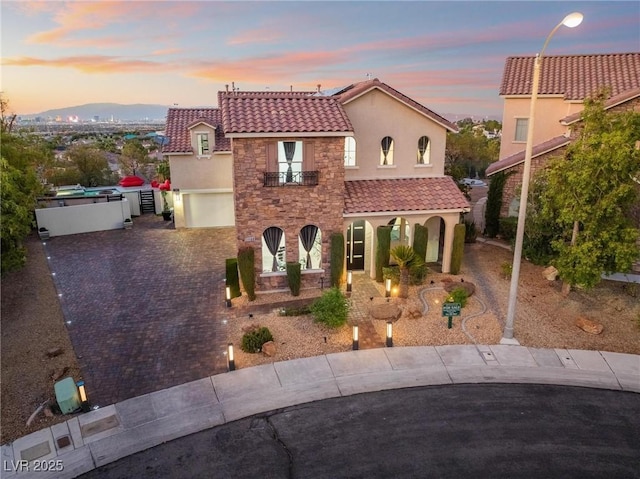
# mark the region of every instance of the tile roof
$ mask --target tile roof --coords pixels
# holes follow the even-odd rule
[[[455,183],[449,176],[442,177],[414,178],[367,180],[345,181],[345,201],[344,214],[384,212],[413,211],[454,210],[470,209],[469,203]]]
[[[604,104],[604,109],[606,110],[636,98],[640,96],[640,87],[630,90],[624,92],[609,98]],[[565,125],[569,125],[578,121],[582,119],[582,111],[579,111],[560,120],[561,124]]]
[[[295,92],[241,92],[240,94],[228,93],[220,94],[223,127],[226,135],[240,134],[271,133],[332,133],[353,132],[353,128],[341,104],[335,98],[306,95]]]
[[[583,100],[602,86],[610,88],[610,96],[615,96],[623,92],[640,87],[640,52],[630,53],[592,54],[581,55],[544,56],[542,62],[539,94],[543,95],[562,94],[565,100]],[[506,61],[499,95],[531,95],[531,85],[535,56],[525,57],[508,57]]]
[[[383,91],[421,113],[452,132],[458,132],[457,126],[436,113],[377,79],[375,79],[359,82],[348,86],[332,94],[332,96],[337,98],[343,105],[348,102],[375,88],[379,89]]]
[[[169,140],[168,144],[164,145],[162,151],[169,154],[174,153],[193,153],[189,128],[201,121],[216,127],[215,138],[215,145],[212,151],[231,151],[230,140],[225,137],[221,127],[221,117],[220,110],[216,108],[170,108],[168,111],[166,125],[166,135]]]
[[[525,157],[525,151],[524,150],[504,158],[491,164],[486,170],[486,175],[488,176],[504,170],[523,162]],[[532,158],[552,151],[568,144],[571,142],[570,138],[562,135],[533,146],[532,151]]]

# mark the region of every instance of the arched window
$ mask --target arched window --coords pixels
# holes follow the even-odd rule
[[[306,225],[300,230],[299,239],[299,261],[301,265],[301,269],[321,269],[322,252],[321,249],[322,244],[321,237],[321,231],[316,225]]]
[[[422,136],[418,141],[417,164],[430,164],[430,139],[426,136]]]
[[[393,156],[394,142],[392,137],[387,136],[382,139],[381,144],[381,150],[380,165],[393,165]]]
[[[344,165],[345,166],[356,166],[356,143],[355,138],[351,137],[345,137]]]
[[[275,227],[269,227],[263,232],[262,239],[262,258],[263,272],[271,272],[286,271],[285,238],[284,232],[281,228]]]

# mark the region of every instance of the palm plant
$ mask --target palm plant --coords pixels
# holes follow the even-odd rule
[[[399,291],[398,297],[403,298],[407,298],[408,296],[409,281],[410,275],[410,268],[420,260],[411,246],[403,245],[399,245],[392,249],[390,253],[392,257],[398,264],[400,270]]]

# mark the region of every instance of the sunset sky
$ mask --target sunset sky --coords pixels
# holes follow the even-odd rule
[[[498,95],[505,57],[516,55],[535,55],[554,26],[573,10],[584,13],[584,22],[575,29],[560,27],[544,53],[550,55],[640,51],[640,1],[585,1],[520,1],[306,2],[129,1],[121,2],[1,1],[1,88],[14,113],[25,114],[94,102],[176,104],[181,107],[216,106],[216,92],[232,82],[241,90],[314,90],[319,83],[324,90],[364,80],[369,73],[441,114],[502,115],[502,101]]]

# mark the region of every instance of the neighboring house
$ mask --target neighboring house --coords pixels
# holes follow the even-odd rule
[[[455,125],[379,80],[373,79],[330,91],[302,92],[218,92],[218,109],[170,109],[167,118],[167,143],[162,150],[170,160],[176,227],[236,226],[237,246],[252,246],[255,250],[258,291],[286,288],[286,261],[300,261],[303,269],[303,286],[316,286],[329,277],[330,236],[339,231],[345,235],[347,270],[364,270],[375,276],[376,226],[393,225],[392,244],[411,244],[415,223],[427,226],[429,231],[427,262],[440,262],[443,272],[449,272],[454,228],[470,206],[451,178],[444,175],[444,157],[447,131],[456,131]]]
[[[566,148],[579,131],[584,100],[602,88],[609,88],[609,96],[604,107],[615,111],[632,109],[640,112],[640,53],[622,53],[616,54],[571,55],[543,57],[536,110],[531,169],[531,177],[544,166],[549,158],[563,155]],[[519,200],[519,188],[521,184],[529,114],[534,57],[510,57],[506,60],[500,92],[504,100],[502,137],[499,160],[488,167],[486,173],[489,177],[500,171],[513,172],[505,184],[501,216],[517,216]]]

